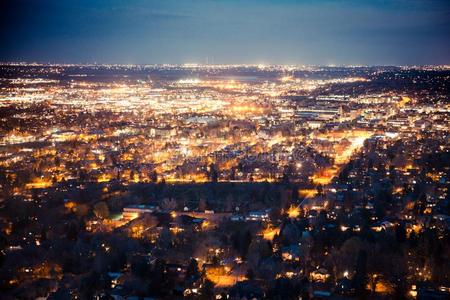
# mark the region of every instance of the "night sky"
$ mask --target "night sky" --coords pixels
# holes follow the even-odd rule
[[[292,64],[360,64],[377,65],[450,64],[450,0],[324,0],[190,0],[77,0],[0,0],[0,61],[25,61],[79,63],[205,63],[261,63]]]

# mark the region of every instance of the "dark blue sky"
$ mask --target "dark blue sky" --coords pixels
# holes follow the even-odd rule
[[[450,64],[450,0],[296,0],[82,0],[0,0],[0,61],[20,61],[97,63],[172,63],[205,62],[206,58],[215,63],[343,64],[368,64],[372,65],[401,64]]]

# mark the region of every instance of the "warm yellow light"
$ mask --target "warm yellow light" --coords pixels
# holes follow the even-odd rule
[[[204,221],[201,226],[203,230],[207,229],[209,227],[210,223],[208,221]]]
[[[300,211],[298,207],[294,206],[291,205],[288,210],[287,212],[290,219],[291,218],[296,218],[300,215]]]
[[[276,227],[268,226],[267,228],[263,230],[262,235],[265,240],[273,240],[274,236],[279,234],[280,230],[280,229]]]

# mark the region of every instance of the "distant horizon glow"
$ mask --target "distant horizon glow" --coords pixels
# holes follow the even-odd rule
[[[430,66],[431,67],[437,67],[443,69],[450,69],[450,64],[410,64],[396,65],[392,64],[378,65],[362,64],[358,65],[350,64],[331,64],[327,65],[323,64],[275,64],[277,63],[263,65],[259,64],[248,64],[244,63],[236,64],[230,64],[224,63],[218,64],[168,63],[99,63],[95,62],[89,63],[69,63],[61,62],[39,61],[31,61],[21,60],[1,61],[0,59],[0,65],[9,66],[63,66],[90,67],[94,66],[103,67],[142,67],[146,68],[171,67],[177,67],[185,69],[204,69],[211,68],[216,69],[227,68],[231,69],[236,68],[274,68],[281,69],[285,71],[291,71],[307,69],[322,68],[368,68],[385,67],[408,68],[412,69]],[[198,78],[188,78],[185,80],[192,80]]]

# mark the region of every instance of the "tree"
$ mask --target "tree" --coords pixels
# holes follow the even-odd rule
[[[54,162],[55,166],[59,167],[61,164],[61,163],[60,159],[57,155],[54,160]]]
[[[208,176],[212,183],[213,182],[218,182],[219,172],[216,165],[214,164],[210,164],[209,169]]]
[[[149,288],[149,290],[157,296],[161,296],[167,293],[167,289],[171,284],[167,275],[167,270],[166,263],[164,260],[160,259],[156,259],[156,260],[151,271],[151,273],[149,277],[152,279]]]
[[[246,259],[248,251],[249,245],[251,244],[252,238],[251,234],[248,230],[242,231],[235,232],[232,237],[233,241],[233,245],[234,249],[238,252],[242,259]]]
[[[248,280],[252,280],[256,277],[255,276],[253,269],[249,268],[246,273],[246,277]]]
[[[257,239],[258,240],[253,240],[250,245],[248,251],[248,258],[249,265],[250,265],[256,268],[261,260],[262,259],[269,257],[272,253],[272,248],[269,242],[265,240]]]
[[[74,211],[77,217],[81,218],[87,215],[89,211],[89,209],[88,205],[84,204],[77,204],[74,209]]]
[[[290,180],[289,175],[290,174],[284,173],[281,179],[281,183],[284,185],[289,185]]]
[[[177,205],[176,201],[172,198],[164,198],[161,204],[162,209],[166,211],[172,211],[176,209]]]
[[[296,224],[292,223],[288,223],[284,227],[281,232],[281,235],[283,239],[283,241],[286,246],[289,245],[298,243],[302,235],[301,231]]]
[[[225,206],[224,210],[227,212],[229,212],[233,211],[234,198],[232,194],[230,194],[232,193],[228,194],[225,200]]]
[[[79,180],[82,182],[84,182],[88,180],[88,175],[85,169],[80,169],[79,172],[78,177],[79,175]]]
[[[200,273],[197,260],[193,258],[191,258],[190,262],[187,268],[186,274],[186,278],[195,280],[199,278],[200,277]]]
[[[230,172],[230,176],[229,179],[231,180],[235,180],[236,178],[236,168],[234,167],[232,167]]]
[[[168,249],[169,247],[172,243],[172,237],[170,232],[168,228],[166,227],[164,227],[159,236],[157,242],[159,247],[163,249]]]
[[[364,250],[360,250],[357,258],[355,270],[355,274],[353,278],[353,283],[355,288],[356,294],[358,298],[365,299],[366,297],[366,293],[367,271],[367,252]]]
[[[214,283],[211,281],[207,279],[204,280],[201,290],[200,288],[200,298],[198,299],[206,300],[213,299],[214,295]]]
[[[156,183],[158,179],[157,171],[155,169],[150,175],[150,180],[154,183]]]
[[[396,228],[395,234],[396,232],[396,238],[399,243],[404,243],[406,240],[407,235],[406,234],[406,230],[403,224],[399,224]]]
[[[103,202],[97,202],[94,206],[93,211],[97,218],[104,219],[105,219],[109,217],[109,209],[106,203],[102,201]]]
[[[77,240],[79,229],[78,225],[74,222],[72,221],[65,225],[66,238],[70,240]]]
[[[148,274],[149,268],[147,264],[147,260],[143,257],[139,256],[133,256],[131,260],[131,273],[134,275],[138,277],[143,278]]]
[[[198,209],[200,212],[204,212],[206,209],[207,208],[206,201],[204,198],[202,198],[199,200]]]
[[[323,187],[321,184],[318,184],[316,190],[317,188],[317,194],[320,196],[324,194]]]

